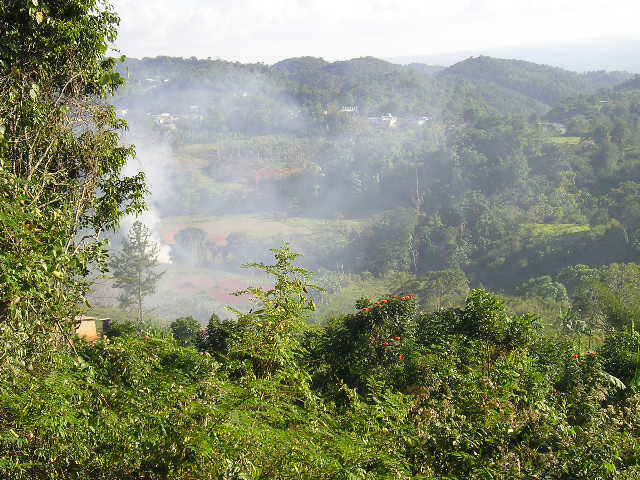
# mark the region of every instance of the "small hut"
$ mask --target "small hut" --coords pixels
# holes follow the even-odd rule
[[[76,333],[80,338],[83,338],[89,341],[94,341],[102,337],[104,328],[109,326],[110,318],[105,318],[101,319],[96,317],[81,315],[76,317],[77,324]]]

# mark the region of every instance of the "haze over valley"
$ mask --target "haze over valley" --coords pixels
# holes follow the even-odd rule
[[[151,189],[150,210],[143,219],[154,231],[167,272],[155,297],[148,300],[150,309],[174,316],[185,310],[205,321],[211,310],[225,316],[224,305],[245,300],[228,295],[252,281],[238,266],[268,257],[268,251],[285,239],[304,255],[303,265],[319,272],[333,291],[391,275],[394,288],[425,275],[448,270],[462,271],[466,286],[485,285],[511,296],[532,277],[557,276],[576,262],[594,265],[630,260],[634,256],[633,237],[638,219],[623,216],[618,208],[593,208],[615,194],[634,169],[637,81],[633,72],[599,70],[580,73],[530,62],[482,56],[472,57],[445,68],[416,63],[401,65],[370,57],[331,62],[312,57],[289,58],[271,65],[163,57],[128,60],[117,68],[128,81],[115,100],[118,112],[130,125],[125,140],[137,146],[137,159],[127,168],[145,171]],[[94,298],[98,305],[116,306],[117,293],[103,281]],[[350,310],[350,303],[320,308],[319,316]],[[621,243],[611,250],[616,235]]]
[[[637,25],[640,3],[629,0],[447,0],[266,0],[0,0],[0,479],[15,480],[533,480],[638,480],[640,476],[640,47]]]

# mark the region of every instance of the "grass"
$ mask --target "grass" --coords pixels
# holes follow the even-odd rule
[[[249,178],[276,177],[286,176],[294,172],[304,171],[310,161],[307,155],[300,154],[308,148],[308,141],[300,140],[293,142],[289,137],[273,135],[259,136],[244,136],[231,135],[218,137],[215,143],[189,144],[180,146],[175,153],[181,164],[189,168],[216,168],[217,172],[223,176],[231,175],[236,178],[241,177]]]
[[[238,214],[234,215],[203,217],[170,217],[162,220],[161,233],[163,240],[167,243],[172,244],[177,233],[187,228],[194,227],[204,231],[220,245],[225,245],[227,236],[232,232],[243,233],[259,238],[265,238],[280,235],[288,236],[293,235],[311,235],[319,228],[338,227],[356,229],[361,225],[361,220],[331,220],[302,217],[279,218],[275,216]]]

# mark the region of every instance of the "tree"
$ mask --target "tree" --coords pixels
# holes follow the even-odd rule
[[[198,342],[202,328],[199,322],[192,316],[178,318],[170,324],[171,331],[176,341],[181,345],[185,347],[195,346]]]
[[[406,292],[416,293],[421,305],[433,307],[437,310],[452,307],[457,303],[461,303],[468,293],[470,289],[468,280],[463,271],[458,269],[449,269],[439,271],[429,272],[417,279],[402,284],[400,288],[396,289],[396,294],[400,295]]]
[[[104,100],[123,80],[113,70],[115,60],[104,57],[109,43],[114,39],[118,19],[107,2],[100,0],[30,0],[26,1],[0,1],[0,116],[0,299],[0,369],[13,363],[19,367],[35,361],[39,354],[47,354],[72,334],[79,305],[83,304],[89,285],[86,276],[92,263],[106,269],[106,251],[99,237],[103,231],[115,228],[125,214],[141,212],[144,206],[144,176],[124,177],[122,170],[135,149],[120,144],[119,133],[127,125],[116,117],[115,109]]]
[[[143,319],[143,301],[145,297],[155,292],[158,281],[165,272],[157,272],[159,247],[151,238],[151,232],[141,221],[136,221],[129,230],[128,238],[124,239],[120,253],[113,255],[110,263],[115,279],[114,287],[123,289],[119,299],[121,307],[126,307],[136,304],[138,312],[138,319],[141,323]]]
[[[598,274],[598,270],[585,265],[580,264],[568,266],[558,274],[557,278],[559,282],[565,285],[570,295],[573,296],[581,289],[591,281],[595,279]]]
[[[568,294],[566,288],[562,283],[554,281],[550,276],[546,275],[529,279],[518,287],[517,290],[519,294],[527,298],[534,297],[539,297],[549,299],[560,302],[568,302]]]
[[[32,72],[39,71],[45,74],[58,88],[78,86],[86,92],[99,93],[113,89],[124,82],[113,70],[116,59],[105,57],[108,47],[116,38],[119,18],[107,0],[37,0],[9,1],[3,0],[0,4],[0,35],[3,40],[0,49],[0,70],[4,73],[15,69]]]
[[[277,376],[288,378],[297,382],[304,382],[306,377],[296,361],[303,351],[299,341],[299,335],[307,317],[316,307],[314,301],[308,295],[310,290],[319,288],[310,282],[312,274],[307,270],[294,265],[294,260],[301,255],[292,251],[286,242],[279,249],[271,249],[276,260],[274,264],[254,263],[243,266],[247,268],[255,268],[273,277],[274,284],[273,288],[253,287],[234,293],[234,295],[252,295],[257,302],[257,310],[246,313],[231,309],[238,317],[236,328],[233,337],[228,339],[228,353],[230,358],[237,360],[249,360],[254,375],[267,378]],[[214,327],[217,320],[213,319]]]
[[[189,227],[178,232],[175,237],[175,242],[171,249],[171,258],[175,263],[191,265],[207,265],[213,263],[213,258],[216,248],[215,242],[209,240],[207,233],[199,228]]]
[[[197,348],[201,351],[209,353],[219,360],[223,360],[228,350],[230,340],[237,325],[235,321],[229,319],[225,320],[221,320],[217,314],[213,313],[210,318],[206,327],[200,334],[197,344]]]

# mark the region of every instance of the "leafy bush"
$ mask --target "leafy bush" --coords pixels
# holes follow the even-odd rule
[[[182,317],[177,319],[171,323],[170,328],[174,338],[181,345],[186,347],[191,346],[196,346],[200,337],[202,328],[199,322],[194,317],[188,316],[190,317]]]
[[[139,325],[135,322],[131,320],[121,320],[119,321],[114,321],[110,322],[103,332],[107,337],[116,337],[136,335],[140,330]]]

